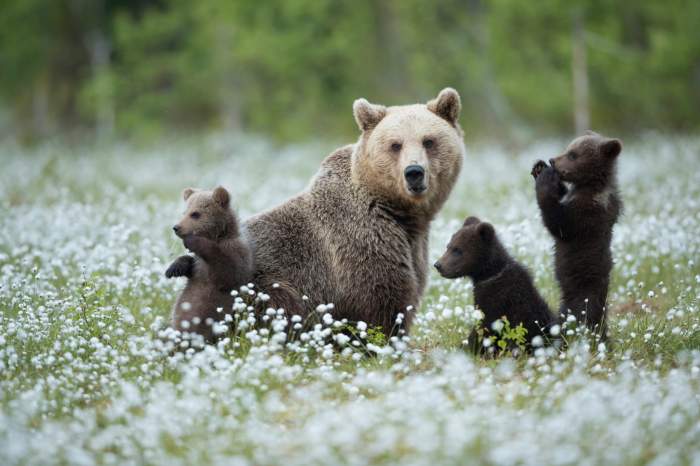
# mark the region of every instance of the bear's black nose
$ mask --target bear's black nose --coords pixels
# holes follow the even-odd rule
[[[410,165],[405,169],[404,174],[405,178],[411,190],[416,191],[422,191],[424,188],[423,183],[425,172],[424,168],[419,165]]]
[[[440,272],[442,267],[441,263],[438,261],[436,262],[435,262],[434,266],[437,271]]]
[[[177,233],[180,231],[180,226],[178,225],[174,225],[173,228],[174,232]]]

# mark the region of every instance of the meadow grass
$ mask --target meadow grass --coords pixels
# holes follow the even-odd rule
[[[613,238],[615,265],[610,292],[610,344],[601,346],[585,338],[575,339],[565,353],[540,349],[535,355],[478,360],[466,353],[463,345],[475,321],[470,281],[463,279],[448,281],[431,271],[429,285],[408,338],[384,346],[368,337],[357,347],[337,336],[339,325],[318,312],[317,326],[295,339],[288,338],[294,323],[274,314],[253,319],[242,303],[238,333],[201,351],[171,351],[164,337],[172,303],[183,281],[164,279],[165,266],[184,250],[169,229],[183,210],[182,188],[226,185],[242,218],[275,205],[304,188],[332,144],[276,148],[252,137],[214,136],[197,140],[175,141],[153,148],[47,145],[29,150],[5,144],[0,153],[0,464],[534,464],[700,464],[700,183],[700,139],[650,136],[628,141],[620,160],[620,184],[626,208]],[[555,309],[558,296],[552,265],[552,243],[539,218],[529,171],[532,161],[557,154],[564,142],[552,141],[511,152],[490,146],[469,147],[462,175],[447,205],[433,224],[429,260],[435,260],[465,217],[473,214],[493,223],[508,249],[531,270],[539,289]]]

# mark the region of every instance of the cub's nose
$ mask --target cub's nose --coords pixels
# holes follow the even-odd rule
[[[178,225],[174,225],[173,228],[173,230],[176,234],[179,233],[180,229],[180,226]]]
[[[434,265],[435,269],[439,272],[441,272],[442,268],[442,264],[438,261],[434,263]]]
[[[410,165],[405,169],[404,174],[405,178],[411,190],[420,192],[425,189],[423,185],[424,178],[425,172],[424,168],[419,165]]]

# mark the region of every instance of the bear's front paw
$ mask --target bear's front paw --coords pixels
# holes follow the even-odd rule
[[[191,276],[192,271],[194,264],[194,258],[190,256],[181,256],[171,264],[168,268],[165,273],[166,278],[169,278],[185,276],[187,277]]]
[[[537,178],[538,185],[542,185],[548,187],[557,187],[557,189],[561,182],[561,180],[558,172],[551,167],[548,166],[543,168]]]
[[[534,165],[531,171],[531,175],[532,175],[534,179],[537,179],[541,172],[548,167],[547,163],[541,160],[538,160]]]
[[[543,196],[557,198],[557,199],[564,195],[566,190],[563,185],[559,173],[551,167],[544,167],[536,180],[536,191],[539,196]]]

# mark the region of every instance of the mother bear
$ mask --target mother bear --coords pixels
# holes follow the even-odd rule
[[[428,239],[430,222],[445,202],[460,172],[464,150],[463,133],[457,121],[461,107],[459,93],[447,87],[426,104],[386,107],[360,99],[354,101],[353,112],[361,133],[358,143],[337,149],[327,157],[305,191],[276,207],[250,218],[244,226],[254,254],[256,287],[270,295],[269,306],[305,317],[320,304],[332,303],[331,313],[335,319],[361,320],[371,325],[381,326],[386,335],[396,334],[398,327],[394,324],[399,313],[404,313],[403,328],[408,329],[425,287],[428,268]]]

